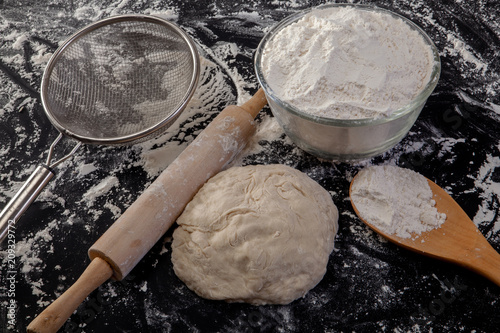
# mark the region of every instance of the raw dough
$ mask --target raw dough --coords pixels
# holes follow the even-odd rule
[[[328,260],[334,246],[334,240],[338,227],[338,212],[328,192],[302,172],[283,165],[233,167],[216,175],[205,184],[187,206],[177,222],[179,226],[173,233],[172,260],[175,273],[191,289],[204,298],[256,304],[286,304],[303,296],[321,280],[325,273]]]

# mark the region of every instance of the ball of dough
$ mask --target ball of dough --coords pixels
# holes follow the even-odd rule
[[[172,260],[175,273],[192,290],[204,298],[256,304],[286,304],[303,296],[323,278],[329,258],[334,246],[334,240],[338,227],[338,212],[328,192],[318,184],[300,171],[281,165],[232,167],[213,177],[202,187],[177,220],[179,226],[173,233]]]

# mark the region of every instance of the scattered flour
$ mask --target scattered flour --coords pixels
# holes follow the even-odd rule
[[[92,163],[85,163],[87,164],[83,164],[78,167],[79,175],[81,176],[85,176],[97,170],[97,167]]]
[[[93,204],[93,203],[97,198],[106,194],[114,187],[118,187],[119,185],[119,181],[117,177],[115,176],[109,176],[106,178],[98,184],[88,190],[83,196],[84,200],[88,201],[89,205]]]
[[[411,170],[387,165],[382,166],[371,166],[360,171],[354,180],[351,190],[351,199],[362,218],[382,231],[389,234],[394,234],[403,238],[409,238],[439,227],[446,219],[446,215],[437,211],[431,190],[425,177]]]
[[[422,91],[430,80],[434,65],[432,50],[421,35],[402,20],[383,12],[379,13],[362,10],[352,7],[328,7],[320,9],[314,9],[298,21],[287,26],[278,32],[265,46],[262,58],[263,73],[271,89],[283,100],[308,113],[329,118],[351,119],[372,118],[387,116],[406,105]]]
[[[69,271],[56,260],[57,265],[47,263],[47,252],[72,253],[73,249],[58,249],[59,226],[70,225],[75,227],[86,221],[80,217],[93,196],[82,198],[82,203],[74,202],[59,190],[75,170],[84,192],[100,183],[109,175],[121,174],[130,167],[141,169],[151,179],[164,169],[180,150],[188,144],[198,132],[189,130],[207,122],[223,102],[242,102],[248,99],[248,91],[256,87],[250,66],[254,45],[224,39],[219,26],[210,24],[205,20],[183,21],[182,25],[193,36],[202,36],[199,40],[217,40],[215,45],[199,43],[210,56],[214,64],[205,82],[211,88],[203,95],[200,88],[177,124],[162,137],[129,147],[117,154],[114,148],[84,151],[60,165],[58,175],[37,200],[44,205],[61,206],[65,220],[40,222],[38,232],[28,233],[28,237],[17,241],[18,281],[29,286],[28,291],[40,297],[36,304],[23,303],[20,313],[27,314],[27,319],[39,312],[54,299],[51,279],[65,271],[67,279],[58,286],[56,295],[65,291],[80,274],[80,269]],[[46,62],[54,50],[41,37],[55,44],[63,40],[78,27],[111,15],[138,12],[149,14],[162,13],[175,22],[179,17],[177,8],[169,8],[174,2],[154,1],[144,8],[143,3],[124,0],[114,0],[108,3],[91,0],[70,9],[65,2],[31,3],[25,15],[17,16],[17,9],[6,3],[0,14],[0,31],[3,35],[0,61],[36,90]],[[0,201],[4,203],[32,170],[27,162],[45,156],[45,148],[38,145],[48,133],[34,110],[39,101],[0,71],[0,119],[14,129],[12,137],[1,131]],[[434,3],[404,0],[390,3],[396,11],[417,20],[433,37],[442,36],[436,43],[452,68],[458,71],[473,85],[465,87],[465,94],[473,96],[483,92],[485,97],[476,99],[479,106],[500,114],[498,104],[498,74],[487,52],[478,52],[471,39],[461,34],[455,23],[432,17],[436,7]],[[339,279],[346,279],[352,287],[350,300],[366,298],[366,292],[375,303],[386,299],[366,288],[367,276],[370,286],[396,286],[393,265],[373,256],[373,251],[382,253],[387,250],[383,239],[362,224],[349,222],[356,219],[348,208],[340,211],[344,226],[349,225],[340,237],[348,236],[367,247],[365,254],[354,259],[348,255],[360,246],[337,250],[345,258]],[[307,5],[303,0],[283,1],[273,0],[274,9],[267,10],[250,3],[224,9],[218,2],[211,9],[218,17],[212,23],[222,19],[235,34],[259,36],[283,17]],[[312,159],[304,159],[291,145],[274,118],[262,112],[256,135],[232,165],[243,165],[247,157],[260,153],[265,163],[271,155],[286,164],[310,168]],[[481,205],[474,219],[475,224],[494,225],[486,235],[498,241],[500,222],[488,222],[497,219],[499,189],[498,185],[499,151],[498,145],[476,175],[476,169],[471,169],[471,178],[475,183],[467,187],[470,192],[482,191]],[[158,300],[149,285],[143,307],[150,330],[168,330],[186,310],[199,308],[198,298],[191,297],[186,288],[173,287],[184,303],[170,303],[166,308],[164,299]],[[256,318],[280,331],[296,332],[302,315],[291,306],[262,308],[236,318],[228,316],[232,326],[225,330],[239,332],[249,329],[249,320]],[[100,197],[104,203],[87,208],[90,217],[109,208],[113,214],[120,214],[116,204],[133,202],[132,190],[123,187],[117,192],[109,188]],[[103,286],[107,299],[114,301],[113,312],[136,307],[134,292],[120,293],[115,283],[108,283]],[[420,153],[419,137],[413,132],[405,144],[384,157],[389,163],[395,163],[406,154]],[[344,317],[352,323],[366,318],[373,305],[357,304],[355,309],[346,305],[344,310],[327,315],[338,315],[337,321]],[[316,180],[337,175],[349,177],[355,168],[342,164],[329,166],[327,174],[319,174]],[[442,153],[458,154],[463,142],[450,138],[435,148]],[[310,301],[318,300],[327,307],[339,301],[330,295],[312,293],[305,305],[311,307]],[[68,238],[92,240],[96,230],[91,223],[87,234],[66,234]],[[488,9],[485,1],[463,2],[463,8],[476,3],[482,16]],[[221,84],[221,71],[229,72],[231,84],[235,84],[236,96],[226,82]],[[20,116],[26,117],[27,112],[32,122],[28,130],[14,120]],[[110,153],[123,163],[105,168],[101,163],[109,160]],[[493,16],[485,25],[497,32],[499,26]],[[408,327],[403,324],[386,325],[396,331],[407,331]],[[2,269],[7,268],[6,251],[0,249]],[[429,151],[421,155],[424,159],[435,157]],[[165,141],[172,142],[173,149],[163,148]],[[426,329],[417,325],[410,331],[419,332]],[[369,166],[373,161],[362,161],[357,166]],[[33,48],[33,54],[25,53],[24,47]],[[24,154],[30,158],[19,161],[19,154]],[[391,299],[399,303],[402,295],[397,295]],[[52,15],[56,8],[61,8],[58,17]],[[251,18],[252,26],[240,23]],[[89,332],[89,327],[82,326],[82,332]],[[444,166],[449,167],[451,162],[444,160]],[[21,164],[20,173],[13,168]],[[260,18],[250,11],[259,11]],[[435,329],[442,328],[437,320]],[[6,292],[2,284],[0,292]],[[106,219],[95,222],[110,222]],[[459,95],[461,91],[450,93]]]
[[[500,223],[495,223],[498,219],[498,199],[500,196],[500,183],[498,179],[500,172],[500,156],[492,154],[489,153],[484,163],[481,167],[475,181],[475,187],[480,190],[481,204],[473,219],[476,225],[486,227],[485,237],[488,239],[494,239],[500,237]],[[500,153],[500,143],[497,147],[496,154]]]

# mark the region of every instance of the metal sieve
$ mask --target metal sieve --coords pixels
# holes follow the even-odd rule
[[[49,60],[42,79],[41,92],[42,105],[48,118],[60,133],[50,147],[46,164],[38,167],[0,214],[0,242],[4,239],[20,217],[54,175],[54,167],[73,155],[82,143],[116,145],[137,143],[158,135],[172,124],[184,109],[195,91],[199,74],[199,59],[195,44],[184,31],[174,24],[159,17],[143,15],[120,15],[101,20],[80,30],[64,42]],[[51,162],[55,146],[64,135],[79,141],[68,154],[55,162]]]

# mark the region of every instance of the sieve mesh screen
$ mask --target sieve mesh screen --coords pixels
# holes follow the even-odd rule
[[[128,20],[112,20],[77,35],[60,48],[47,68],[42,89],[45,109],[54,125],[66,134],[87,142],[118,141],[128,141],[140,139],[161,127],[166,120],[173,117],[183,103],[189,98],[196,69],[192,48],[175,28],[152,21],[126,19]]]

